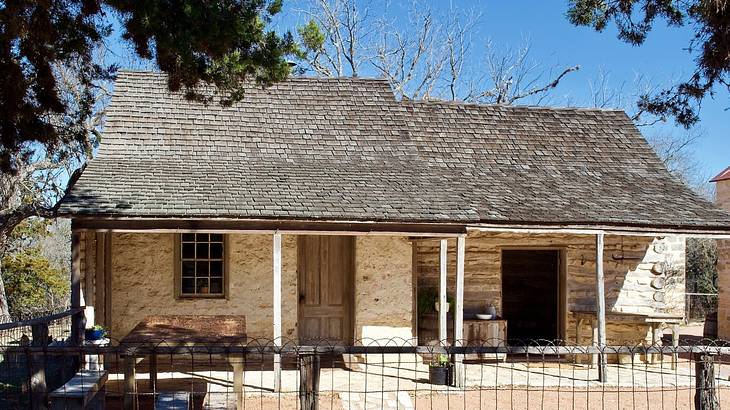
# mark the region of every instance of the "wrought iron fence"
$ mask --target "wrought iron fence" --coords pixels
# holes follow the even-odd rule
[[[88,391],[90,395],[103,396],[108,408],[155,408],[155,403],[166,401],[170,408],[189,408],[305,409],[463,409],[594,409],[657,409],[696,408],[696,401],[730,407],[730,346],[705,339],[697,344],[681,346],[573,346],[560,342],[534,341],[504,345],[495,339],[459,346],[414,346],[410,340],[361,340],[347,346],[323,342],[300,345],[287,341],[280,343],[257,339],[238,344],[207,343],[103,344],[77,347],[61,346],[4,347],[0,359],[0,408],[22,408],[62,400],[67,392]],[[596,357],[604,354],[608,362],[605,381],[599,381]],[[38,383],[39,368],[44,370],[44,385]],[[281,365],[281,373],[275,372],[277,360]]]

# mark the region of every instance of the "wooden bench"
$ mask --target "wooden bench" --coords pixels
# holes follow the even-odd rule
[[[157,410],[188,410],[190,407],[191,396],[190,392],[176,391],[174,392],[165,392],[157,394],[154,409]]]
[[[100,410],[105,408],[105,395],[104,388],[108,375],[106,371],[81,370],[72,379],[62,386],[49,394],[52,410],[74,410],[79,409]]]

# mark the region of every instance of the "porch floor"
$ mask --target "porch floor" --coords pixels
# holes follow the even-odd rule
[[[664,404],[665,408],[683,407],[685,401],[690,408],[694,394],[694,363],[681,358],[676,370],[671,369],[669,355],[664,356],[663,361],[652,365],[636,361],[633,367],[629,364],[610,364],[608,381],[602,384],[597,381],[597,369],[565,362],[529,362],[522,361],[466,363],[466,389],[428,384],[428,367],[421,358],[411,355],[386,355],[376,362],[370,358],[369,363],[355,363],[349,368],[341,366],[323,367],[320,374],[320,408],[356,409],[383,408],[468,408],[467,402],[486,400],[489,409],[505,400],[515,406],[515,401],[524,403],[515,408],[531,408],[530,402],[570,400],[571,408],[592,408],[591,397],[600,402],[607,399],[606,395],[615,394],[616,408],[623,408],[622,401],[630,407],[653,408],[649,403]],[[235,395],[233,391],[233,372],[221,368],[192,371],[166,371],[162,367],[158,375],[158,391],[193,391],[199,398],[200,407],[214,409],[235,408]],[[282,372],[281,393],[274,392],[274,373],[268,366],[244,371],[244,390],[245,408],[297,408],[298,370],[286,366]],[[730,405],[730,365],[716,365],[715,373],[722,400]],[[123,376],[113,372],[109,378],[108,390],[112,396],[121,392]],[[146,389],[149,374],[142,371],[137,376],[141,397],[152,394]],[[646,402],[646,407],[639,404],[642,400]]]

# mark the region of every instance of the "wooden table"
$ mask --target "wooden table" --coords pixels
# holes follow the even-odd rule
[[[148,357],[150,368],[150,389],[156,389],[157,373],[157,355],[175,351],[181,347],[200,345],[208,346],[213,345],[223,346],[237,344],[241,345],[247,343],[245,316],[237,315],[156,315],[147,317],[141,322],[126,336],[120,342],[124,360],[124,408],[131,410],[136,408],[137,403],[136,364],[144,358]],[[243,396],[242,386],[243,382],[243,357],[233,357],[229,355],[227,359],[233,368],[234,375],[234,388],[238,408],[241,408]]]
[[[651,346],[658,345],[662,338],[661,330],[664,325],[670,326],[672,331],[672,347],[677,348],[679,341],[679,326],[684,319],[682,315],[677,315],[662,313],[643,314],[623,312],[606,312],[606,322],[640,324],[647,325],[651,333]],[[597,314],[595,310],[574,310],[572,312],[575,317],[576,323],[576,345],[580,346],[582,343],[580,329],[583,323],[587,322],[591,325],[592,331],[592,345],[598,346],[598,331]],[[676,369],[678,354],[673,352],[672,357],[672,369]],[[655,354],[650,354],[647,358],[652,365],[655,361]],[[598,358],[597,355],[593,355],[592,365],[596,366]],[[578,355],[576,355],[575,362],[579,362]]]

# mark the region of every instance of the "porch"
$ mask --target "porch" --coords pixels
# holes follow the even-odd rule
[[[256,225],[223,221],[147,221],[90,220],[74,219],[74,304],[85,307],[86,327],[93,323],[107,326],[115,339],[120,339],[149,314],[164,315],[176,314],[245,315],[249,342],[260,339],[308,344],[308,340],[329,340],[333,343],[378,345],[380,340],[396,338],[412,345],[469,344],[505,345],[508,339],[562,340],[582,343],[592,338],[595,345],[653,343],[656,327],[606,321],[606,312],[644,314],[682,310],[683,269],[668,268],[684,258],[684,241],[647,232],[624,232],[552,229],[546,230],[479,228],[449,225],[336,224],[260,222]],[[469,322],[475,312],[484,312],[489,304],[502,324],[497,332],[474,332]],[[419,296],[428,290],[434,291],[437,314],[430,314],[433,335],[423,331],[428,315],[423,313]],[[580,324],[574,311],[595,309],[595,332]],[[512,254],[515,275],[508,287],[506,254]],[[518,284],[531,280],[534,275],[536,293],[525,292]],[[538,260],[519,265],[526,255],[545,255],[553,261]],[[549,304],[537,309],[517,309],[530,299],[532,308],[543,298]],[[544,326],[532,334],[536,322]],[[199,274],[201,260],[204,265],[202,280]],[[447,313],[450,299],[454,307]],[[490,325],[498,321],[480,321]]]

